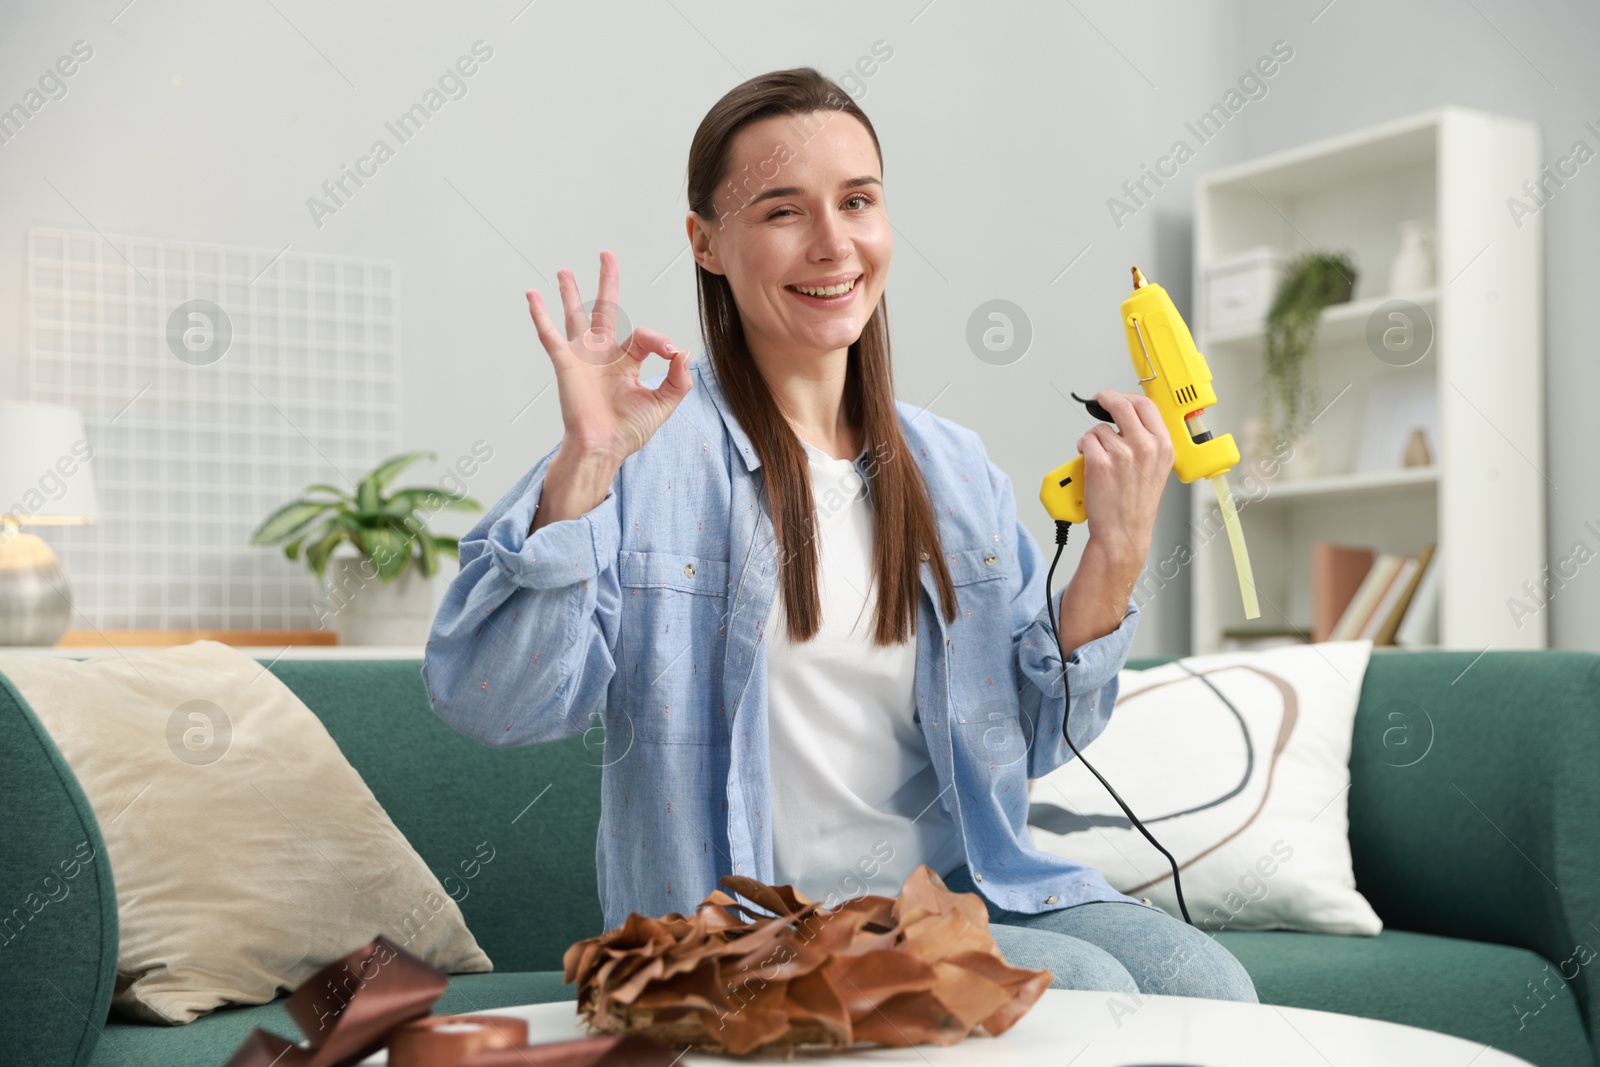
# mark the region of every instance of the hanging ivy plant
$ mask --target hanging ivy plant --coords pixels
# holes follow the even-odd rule
[[[1265,320],[1266,387],[1264,391],[1264,414],[1276,441],[1296,442],[1308,428],[1318,402],[1318,385],[1314,359],[1314,346],[1323,308],[1351,300],[1357,273],[1349,253],[1313,251],[1298,257],[1289,264]],[[1281,423],[1273,418],[1274,407],[1282,408],[1283,416]]]

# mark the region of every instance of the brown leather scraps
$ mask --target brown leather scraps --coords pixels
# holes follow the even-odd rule
[[[1008,965],[989,932],[987,910],[977,894],[951,892],[932,869],[922,864],[907,877],[897,898],[866,895],[827,910],[788,885],[773,886],[742,876],[722,876],[720,884],[772,913],[764,916],[717,889],[704,898],[690,917],[674,912],[655,919],[633,912],[620,927],[569,946],[563,958],[565,982],[577,984],[578,1011],[595,1030],[616,1034],[641,1034],[666,1045],[732,1053],[771,1052],[818,1044],[838,1049],[859,1045],[954,1045],[978,1026],[993,1037],[1004,1033],[1031,1008],[1051,982],[1051,972]]]

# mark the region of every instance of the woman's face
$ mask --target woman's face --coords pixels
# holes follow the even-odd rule
[[[730,170],[714,197],[720,217],[709,222],[690,212],[688,230],[701,266],[728,278],[751,350],[758,353],[822,354],[844,349],[857,340],[881,298],[892,253],[892,233],[885,212],[880,163],[871,136],[858,120],[843,111],[819,111],[807,116],[780,116],[753,123],[735,135]],[[808,296],[800,290],[854,283],[848,292],[833,296]]]

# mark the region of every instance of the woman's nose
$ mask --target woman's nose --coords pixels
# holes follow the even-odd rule
[[[842,222],[831,214],[820,215],[813,237],[813,251],[824,258],[833,259],[842,259],[848,256],[850,247]]]

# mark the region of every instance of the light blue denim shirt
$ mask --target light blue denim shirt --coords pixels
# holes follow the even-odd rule
[[[777,593],[778,552],[755,449],[733,415],[706,354],[693,363],[694,388],[645,446],[623,462],[606,498],[583,516],[551,523],[528,535],[553,448],[460,541],[460,567],[431,626],[422,672],[434,710],[450,725],[490,746],[515,746],[598,733],[592,717],[603,720],[602,812],[596,855],[601,905],[608,930],[634,912],[688,912],[729,873],[772,882],[766,647],[762,637]],[[897,400],[903,435],[928,484],[959,607],[956,621],[945,623],[930,565],[923,564],[915,677],[917,715],[941,789],[938,801],[963,837],[968,864],[984,895],[1000,907],[1031,914],[1092,901],[1140,902],[1111,888],[1098,871],[1034,848],[1028,826],[1028,782],[1073,758],[1062,732],[1064,705],[1059,648],[1051,637],[1045,607],[1046,559],[1018,516],[1011,481],[991,462],[975,432]],[[1076,648],[1067,662],[1073,743],[1081,749],[1103,732],[1140,613],[1133,599],[1116,631]],[[855,463],[864,480],[884,456],[864,452]]]

